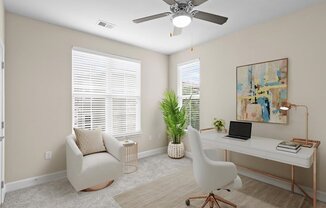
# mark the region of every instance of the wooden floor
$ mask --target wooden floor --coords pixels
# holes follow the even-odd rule
[[[172,175],[163,177],[157,180],[125,192],[114,197],[114,198],[122,208],[185,208],[186,206],[184,201],[190,196],[199,195],[203,194],[195,182],[191,169],[186,169]],[[278,207],[283,208],[297,208],[301,206],[305,208],[312,207],[302,196],[284,190],[249,178],[244,176],[240,176],[243,183],[243,188],[239,190],[230,192],[222,191],[215,192],[219,195],[236,204],[241,208],[274,208]],[[191,201],[189,208],[200,207],[203,201],[198,200],[196,201]],[[326,208],[325,203],[319,203],[317,207]],[[229,206],[221,204],[221,208],[225,208]]]

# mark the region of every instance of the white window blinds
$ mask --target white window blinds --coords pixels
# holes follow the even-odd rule
[[[195,60],[184,64],[178,64],[178,93],[179,101],[182,105],[186,105],[186,107],[188,114],[188,124],[191,124],[194,128],[199,129],[200,125],[200,64],[199,60]]]
[[[132,135],[140,132],[140,62],[123,58],[89,52],[78,49],[72,49],[72,97],[73,119],[73,127],[79,128],[92,129],[99,128],[113,135],[118,136]]]

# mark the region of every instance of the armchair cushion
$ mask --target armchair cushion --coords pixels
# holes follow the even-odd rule
[[[107,175],[107,177],[112,178],[116,178],[118,174],[119,175],[121,167],[121,163],[117,160],[111,155],[105,152],[100,152],[102,153],[93,154],[85,156],[83,160],[83,164],[82,171],[83,175],[89,177],[87,180],[91,180],[91,178],[98,178],[103,174]]]
[[[102,133],[100,129],[92,130],[80,129],[74,128],[75,134],[76,134],[77,144],[79,148],[83,155],[86,155],[94,153],[106,151],[102,137]]]

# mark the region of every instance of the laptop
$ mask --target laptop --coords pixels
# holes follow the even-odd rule
[[[226,137],[240,139],[247,140],[251,138],[252,123],[245,122],[231,121],[230,120],[229,133]]]

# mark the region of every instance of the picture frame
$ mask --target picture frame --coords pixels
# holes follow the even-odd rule
[[[265,123],[288,124],[288,113],[279,109],[283,104],[288,102],[288,57],[280,59],[245,65],[236,67],[236,120],[245,121]]]

